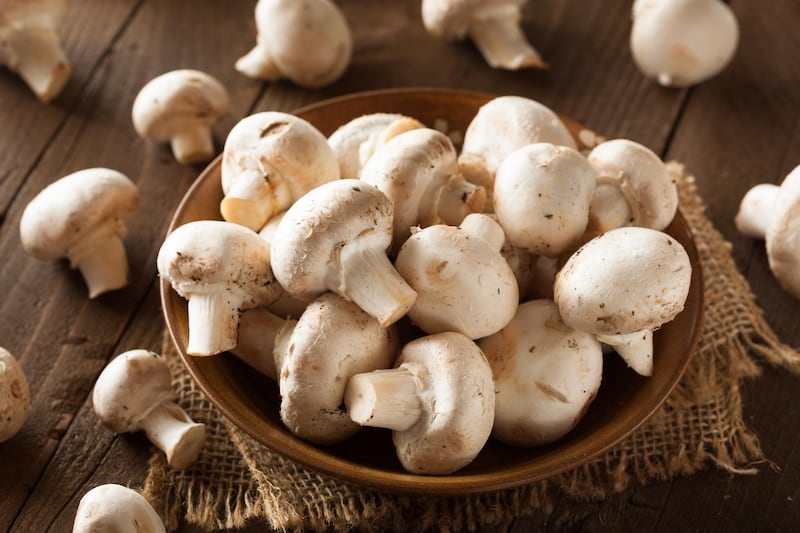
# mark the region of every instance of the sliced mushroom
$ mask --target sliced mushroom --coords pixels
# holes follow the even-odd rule
[[[229,97],[226,89],[217,79],[201,71],[184,69],[165,73],[149,81],[140,91],[135,98],[132,109],[132,119],[135,130],[142,138],[149,138],[159,142],[169,142],[175,158],[180,164],[191,164],[205,162],[213,158],[215,152],[211,128],[229,112]]]
[[[395,369],[358,374],[349,379],[345,393],[344,402],[351,419],[361,425],[392,429],[397,455],[406,471],[419,474],[450,474],[469,464],[478,454],[488,439],[493,425],[495,406],[494,386],[491,369],[484,355],[474,342],[459,333],[446,332],[416,339],[405,345],[395,363]]]
[[[602,379],[603,357],[600,343],[593,335],[570,328],[562,321],[555,302],[541,298],[520,304],[513,320],[499,332],[477,342],[492,367],[495,384],[495,419],[492,436],[501,441],[516,446],[538,446],[551,443],[561,438],[574,428],[583,416],[597,393]]]
[[[116,484],[105,484],[93,488],[82,497],[78,506],[73,526],[72,533],[97,533],[101,532],[118,533],[165,533],[166,529],[160,517],[145,498],[138,491]]]
[[[386,254],[392,238],[392,203],[380,190],[360,180],[340,179],[319,186],[297,200],[284,215],[271,246],[272,266],[277,280],[291,296],[301,299],[311,299],[329,290],[351,300],[386,327],[405,315],[416,299],[416,293],[395,270]]]
[[[259,231],[272,216],[286,209],[298,198],[310,190],[324,183],[338,179],[340,175],[336,157],[326,138],[310,123],[291,114],[278,112],[262,112],[245,117],[233,127],[226,140],[221,165],[221,176],[222,188],[225,195],[220,205],[221,214],[225,220]]]
[[[138,192],[136,186],[124,175],[114,170],[102,168],[92,168],[70,174],[50,184],[31,200],[24,210],[20,223],[20,235],[23,248],[35,258],[47,261],[68,258],[71,268],[79,269],[88,287],[90,298],[126,286],[129,282],[128,260],[122,240],[127,232],[125,221],[138,207]]]
[[[335,3],[329,0],[259,0],[255,9],[255,20],[258,33],[256,46],[236,62],[236,70],[250,77],[272,81],[281,78],[287,78],[299,85],[309,88],[319,88],[334,82],[343,74],[350,62],[352,51],[352,36],[347,21]]]
[[[254,232],[239,225],[220,221],[194,221],[179,227],[167,236],[158,253],[157,262],[159,274],[169,282],[177,293],[188,300],[189,338],[187,353],[200,356],[212,355],[231,349],[236,345],[240,310],[271,304],[279,296],[281,289],[275,281],[270,265],[269,245]]]
[[[8,440],[18,433],[25,422],[30,405],[30,394],[28,382],[22,367],[13,355],[4,348],[0,348],[0,443]]]
[[[126,351],[117,356],[108,364],[97,379],[92,396],[94,411],[103,424],[116,433],[125,433],[143,430],[150,441],[165,453],[169,466],[175,469],[184,469],[196,460],[205,442],[206,432],[203,424],[193,422],[186,412],[172,400],[173,396],[170,386],[170,374],[165,360],[156,353],[141,349]]]

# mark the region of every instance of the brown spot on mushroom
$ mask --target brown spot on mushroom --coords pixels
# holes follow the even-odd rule
[[[564,403],[569,403],[567,397],[549,385],[545,383],[539,382],[535,382],[535,386],[541,393],[557,402]]]
[[[262,130],[259,135],[259,138],[264,138],[270,135],[279,135],[283,133],[283,132],[291,126],[288,122],[276,122],[271,124]]]

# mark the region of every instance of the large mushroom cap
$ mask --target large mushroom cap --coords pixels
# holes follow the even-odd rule
[[[24,424],[30,404],[30,393],[27,379],[21,366],[11,353],[0,347],[0,443],[8,440],[16,434]]]
[[[80,500],[73,525],[72,533],[165,533],[166,529],[160,517],[145,498],[139,493],[129,488],[116,484],[104,484],[96,487],[87,492]]]
[[[777,198],[772,208],[772,218],[767,227],[765,236],[767,253],[770,268],[782,287],[791,294],[800,299],[800,166],[798,166],[784,179],[777,192]]]

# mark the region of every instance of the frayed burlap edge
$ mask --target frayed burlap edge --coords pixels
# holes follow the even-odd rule
[[[680,383],[664,404],[642,427],[607,453],[585,465],[551,479],[505,491],[459,497],[415,497],[386,494],[345,483],[302,467],[262,446],[227,421],[201,393],[182,366],[167,337],[164,349],[172,370],[179,401],[195,419],[206,423],[210,438],[198,461],[184,472],[170,471],[160,452],[153,455],[144,494],[164,518],[168,528],[173,531],[182,520],[213,530],[243,526],[251,518],[266,519],[275,529],[347,530],[353,528],[461,531],[487,527],[506,528],[514,518],[530,514],[537,509],[549,510],[559,492],[576,499],[600,499],[638,483],[690,474],[713,465],[735,474],[753,474],[765,460],[757,438],[744,424],[739,386],[743,378],[759,374],[759,361],[800,371],[800,354],[780,342],[765,321],[745,279],[737,271],[727,243],[704,215],[704,206],[691,176],[687,176],[679,163],[669,165],[678,185],[681,210],[695,237],[704,272],[705,294],[704,325],[695,355]],[[413,526],[408,526],[408,516],[416,517]]]

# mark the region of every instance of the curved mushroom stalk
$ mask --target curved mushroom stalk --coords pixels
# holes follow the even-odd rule
[[[274,353],[276,338],[284,328],[293,329],[297,320],[286,320],[261,307],[257,307],[243,312],[240,316],[237,345],[229,352],[237,357],[261,373],[272,379],[278,380],[278,373]]]
[[[343,74],[350,62],[352,51],[352,36],[347,21],[335,3],[329,0],[259,0],[255,9],[255,20],[258,34],[256,46],[236,62],[236,69],[247,76],[271,81],[281,78],[287,78],[299,85],[309,88],[319,88],[334,82]]]
[[[96,382],[92,398],[94,410],[101,422],[117,434],[143,430],[151,441],[166,454],[168,464],[175,469],[183,469],[196,460],[204,444],[206,435],[205,426],[194,422],[172,399],[169,368],[163,358],[150,351],[139,349],[122,353],[111,361],[101,373]]]
[[[71,66],[61,46],[57,31],[66,10],[66,2],[62,0],[8,0],[2,4],[3,17],[0,21],[0,64],[18,73],[42,103],[48,103],[58,95],[70,77]]]
[[[604,342],[612,344],[637,372],[648,375],[652,372],[652,331],[673,319],[683,309],[690,285],[692,269],[688,255],[680,243],[668,234],[648,228],[626,227],[611,230],[589,241],[570,257],[556,276],[554,297],[564,322],[574,329],[594,334]]]
[[[129,488],[115,484],[106,484],[95,487],[86,493],[80,500],[73,525],[72,533],[90,533],[103,532],[126,533],[165,533],[166,529],[161,519],[146,499],[139,493]]]
[[[0,443],[7,441],[17,434],[24,424],[30,405],[30,394],[28,382],[22,367],[13,355],[4,348],[0,348]]]
[[[469,464],[478,454],[488,439],[494,421],[495,399],[491,369],[484,355],[475,343],[459,333],[447,332],[417,339],[405,345],[395,363],[394,369],[355,375],[349,380],[344,396],[344,402],[351,419],[361,424],[393,429],[393,437],[398,457],[406,471],[423,474],[449,474]]]
[[[24,249],[36,258],[51,261],[64,257],[69,259],[71,268],[79,268],[89,289],[89,297],[94,298],[103,293],[126,286],[130,280],[127,256],[122,241],[126,234],[125,218],[129,217],[138,207],[138,192],[136,186],[124,175],[114,170],[102,168],[93,168],[76,172],[53,182],[32,199],[26,207],[20,221],[20,236]]]
[[[268,305],[277,299],[281,291],[271,272],[269,245],[254,232],[236,224],[218,221],[195,221],[181,226],[168,235],[158,253],[157,264],[160,275],[169,281],[176,292],[188,300],[189,328],[189,342],[186,351],[192,355],[213,355],[233,348],[236,344],[240,311],[262,305]]]
[[[422,16],[425,27],[432,34],[450,40],[461,40],[468,35],[478,48],[486,61],[493,68],[512,70],[534,67],[543,68],[547,66],[543,61],[540,55],[529,43],[520,26],[521,6],[528,0],[422,0]]]
[[[271,247],[272,266],[279,283],[291,296],[301,299],[311,299],[329,290],[351,300],[385,327],[399,320],[412,307],[417,294],[396,271],[385,253],[392,240],[392,203],[380,190],[360,180],[341,179],[321,185],[303,196],[289,208],[281,221]]]
[[[302,195],[324,183],[339,179],[340,175],[336,156],[324,135],[308,122],[291,114],[278,112],[262,112],[245,117],[234,126],[226,139],[221,166],[221,179],[224,196],[219,208],[224,219],[258,231],[275,215],[285,210]]]

